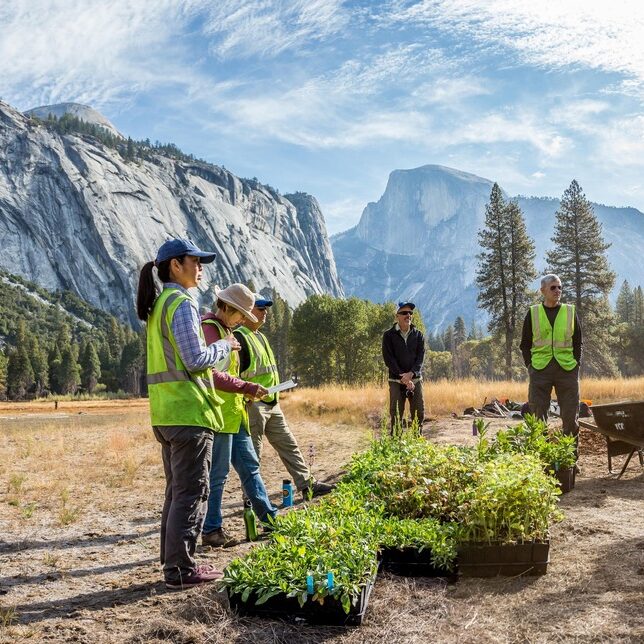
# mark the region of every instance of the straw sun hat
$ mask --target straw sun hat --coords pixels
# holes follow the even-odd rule
[[[244,314],[244,316],[252,322],[258,322],[257,318],[252,312],[255,302],[255,297],[248,287],[240,283],[236,283],[222,289],[215,285],[214,291],[216,298],[231,306]]]

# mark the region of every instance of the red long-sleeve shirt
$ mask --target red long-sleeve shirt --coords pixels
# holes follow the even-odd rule
[[[248,382],[224,372],[218,370],[213,368],[213,377],[215,388],[221,391],[229,393],[238,393],[245,394],[252,398],[256,397],[258,391],[259,385],[255,383]],[[216,320],[225,328],[227,328],[223,322],[212,313],[208,313],[202,316],[202,327],[207,346],[221,339],[218,328],[214,325],[210,324],[204,324],[203,320],[210,319]]]

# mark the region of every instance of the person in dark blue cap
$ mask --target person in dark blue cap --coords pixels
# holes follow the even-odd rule
[[[383,334],[382,347],[383,359],[389,371],[388,375],[390,398],[390,425],[392,434],[401,425],[404,413],[405,400],[409,400],[410,418],[412,423],[416,422],[420,433],[424,417],[424,406],[422,382],[422,367],[425,351],[423,334],[411,323],[415,308],[415,303],[408,301],[400,301],[398,305],[395,324]]]
[[[157,253],[156,259],[145,264],[141,271],[137,296],[137,315],[147,325],[147,377],[152,427],[155,437],[161,443],[166,485],[161,524],[161,549],[160,556],[167,588],[179,590],[219,579],[223,574],[211,565],[197,565],[194,556],[205,513],[214,434],[223,427],[221,400],[214,389],[212,368],[241,346],[231,334],[208,346],[204,339],[197,304],[188,291],[196,287],[202,278],[202,265],[213,261],[216,254],[202,251],[188,239],[171,239],[162,244]],[[154,277],[155,268],[164,288],[158,294]]]
[[[332,491],[333,485],[315,480],[306,463],[296,440],[289,427],[279,402],[279,393],[274,393],[252,402],[248,408],[250,431],[257,458],[261,460],[263,439],[266,438],[277,453],[305,500],[324,495]],[[269,308],[273,305],[273,301],[256,293],[252,311],[255,321],[249,318],[233,333],[241,344],[240,357],[240,376],[246,380],[260,384],[268,389],[280,382],[276,360],[268,339],[259,329],[266,323]]]

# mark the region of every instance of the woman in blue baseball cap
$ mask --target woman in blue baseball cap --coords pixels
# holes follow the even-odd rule
[[[197,540],[201,531],[209,487],[209,478],[214,433],[223,427],[221,399],[214,390],[212,367],[241,346],[231,334],[210,345],[206,345],[196,302],[188,290],[197,287],[202,277],[202,264],[213,262],[216,254],[202,251],[191,241],[183,239],[170,239],[160,247],[155,260],[147,263],[141,270],[137,296],[137,316],[147,323],[147,375],[151,420],[155,437],[161,444],[166,483],[165,499],[161,525],[161,559],[166,585],[170,589],[183,589],[219,579],[223,574],[211,565],[197,565],[194,558]],[[158,293],[154,279],[154,268],[164,288]]]

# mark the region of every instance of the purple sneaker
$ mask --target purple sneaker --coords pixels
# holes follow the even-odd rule
[[[182,590],[221,579],[224,573],[216,569],[213,565],[205,564],[197,566],[196,570],[192,573],[183,577],[176,581],[166,581],[166,588],[173,590]]]

